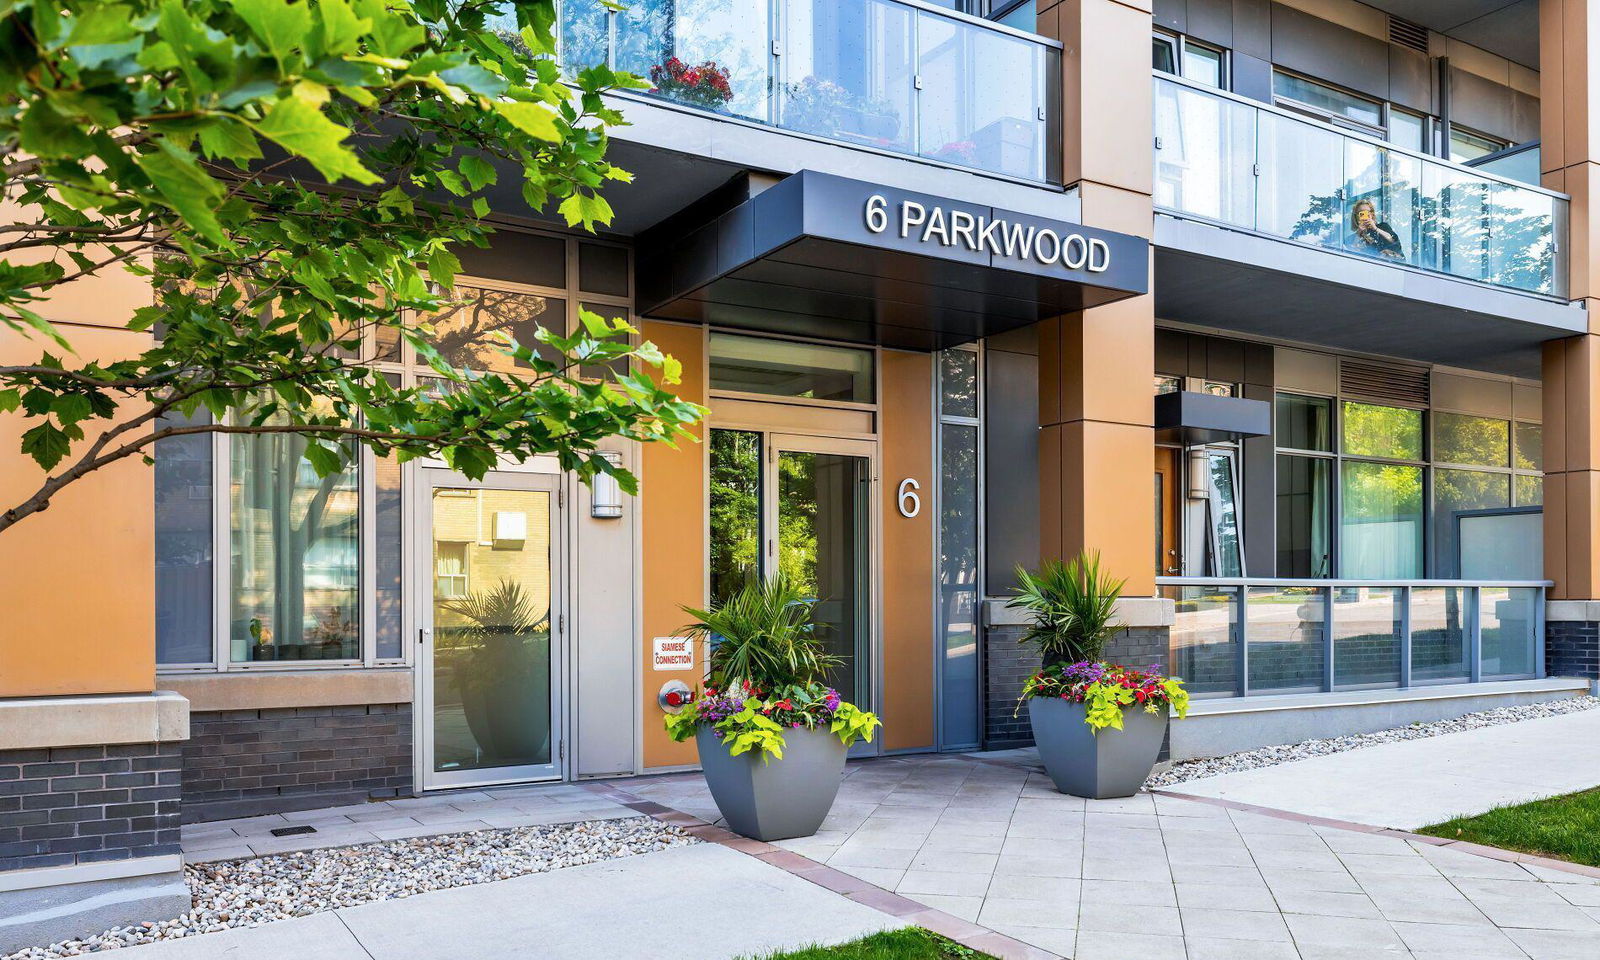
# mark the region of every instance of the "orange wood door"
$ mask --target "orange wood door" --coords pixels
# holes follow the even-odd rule
[[[1178,575],[1182,570],[1178,516],[1178,499],[1182,488],[1178,467],[1178,449],[1158,447],[1154,450],[1156,531],[1155,556],[1155,575]]]

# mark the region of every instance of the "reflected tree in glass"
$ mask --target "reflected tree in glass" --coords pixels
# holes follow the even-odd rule
[[[719,605],[760,574],[761,434],[749,431],[712,430],[710,445],[710,588],[712,602]]]

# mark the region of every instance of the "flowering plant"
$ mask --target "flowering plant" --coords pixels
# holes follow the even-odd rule
[[[846,701],[821,679],[842,666],[841,659],[827,652],[812,614],[816,601],[792,578],[780,572],[764,580],[752,580],[708,610],[684,609],[699,619],[684,630],[709,642],[707,686],[677,714],[665,717],[667,733],[680,742],[694,735],[701,724],[708,725],[734,756],[759,748],[764,760],[783,757],[784,730],[825,728],[836,735],[847,747],[860,738],[869,741],[880,719]]]
[[[1157,714],[1166,708],[1181,718],[1187,712],[1189,697],[1180,680],[1162,675],[1158,665],[1142,670],[1096,661],[1080,661],[1044,667],[1025,681],[1018,708],[1023,701],[1036,698],[1058,699],[1086,705],[1085,723],[1095,731],[1107,728],[1123,729],[1123,709],[1136,708]]]
[[[650,67],[651,92],[679,102],[713,109],[725,105],[733,98],[729,70],[710,60],[691,67],[673,55],[663,63]]]
[[[857,740],[869,741],[880,722],[876,716],[842,700],[837,691],[820,683],[787,686],[765,693],[742,680],[729,690],[719,691],[709,685],[677,714],[666,716],[666,729],[673,739],[680,742],[694,735],[701,724],[707,724],[735,757],[756,748],[762,752],[764,762],[770,758],[783,759],[784,730],[825,728],[839,737],[846,748]]]

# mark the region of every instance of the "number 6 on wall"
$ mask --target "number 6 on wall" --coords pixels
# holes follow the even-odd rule
[[[921,502],[919,494],[920,486],[919,482],[911,477],[902,480],[897,489],[897,498],[899,513],[906,518],[915,518],[920,514]]]

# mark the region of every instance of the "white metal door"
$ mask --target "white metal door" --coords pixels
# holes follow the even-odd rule
[[[495,471],[477,483],[446,469],[422,468],[417,489],[414,560],[418,656],[417,727],[421,788],[430,789],[561,778],[565,750],[561,718],[562,636],[565,624],[561,575],[559,476]]]

